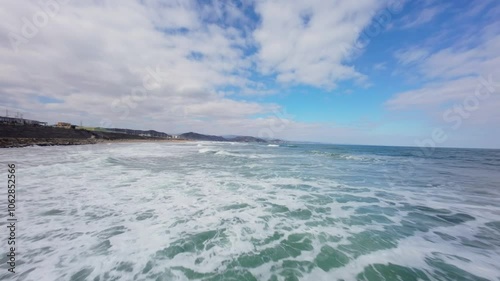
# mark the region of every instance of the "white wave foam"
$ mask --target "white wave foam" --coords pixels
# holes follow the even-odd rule
[[[396,226],[408,217],[408,206],[423,206],[471,214],[477,219],[458,226],[436,228],[426,233],[417,232],[410,237],[398,240],[394,248],[371,252],[352,259],[346,266],[326,272],[316,268],[303,276],[303,280],[331,280],[332,276],[352,281],[367,265],[392,263],[427,270],[434,270],[425,263],[425,259],[438,251],[447,263],[489,280],[498,279],[498,266],[492,263],[500,258],[499,249],[494,247],[488,250],[467,248],[457,242],[445,241],[432,231],[439,231],[447,235],[472,239],[487,223],[498,218],[499,207],[474,205],[465,201],[462,194],[451,194],[442,198],[441,190],[404,188],[390,189],[375,188],[367,184],[346,185],[343,176],[364,177],[317,161],[312,168],[308,161],[316,156],[303,153],[290,156],[281,150],[267,149],[263,147],[220,145],[134,144],[89,146],[88,150],[79,151],[72,147],[34,148],[0,150],[1,159],[19,159],[22,183],[19,187],[23,199],[19,206],[19,218],[23,223],[18,240],[25,250],[23,266],[34,270],[25,274],[25,280],[68,280],[84,267],[93,268],[88,280],[107,274],[112,278],[127,280],[132,278],[147,279],[156,274],[171,274],[170,279],[188,279],[178,270],[171,270],[178,265],[200,273],[224,272],[228,264],[244,254],[258,253],[278,245],[291,234],[306,233],[311,235],[312,250],[304,251],[291,260],[314,261],[325,242],[319,238],[327,235],[337,238],[336,242],[327,242],[331,246],[347,245],[355,235],[368,230],[383,230],[388,223],[370,222],[362,225],[352,222],[361,208],[384,208],[393,210],[394,214],[383,214]],[[177,241],[185,241],[187,250],[192,246],[191,235],[215,230],[219,233],[193,249],[169,258],[157,256],[159,251],[169,252]],[[249,271],[260,279],[266,280],[283,265],[282,260],[270,261]],[[455,254],[470,259],[470,263],[452,258],[449,254]],[[277,233],[283,236],[264,245],[265,240]],[[116,270],[124,262],[130,263],[130,270]],[[148,263],[153,264],[150,273],[142,274]],[[60,153],[65,153],[69,156],[61,163]],[[303,219],[298,214],[305,214]]]

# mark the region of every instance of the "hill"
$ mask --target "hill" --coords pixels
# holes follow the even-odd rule
[[[262,143],[266,143],[267,141],[263,139],[249,136],[236,136],[234,137],[226,139],[229,141],[236,142],[253,142]]]
[[[125,134],[142,136],[155,137],[160,137],[167,138],[171,137],[171,135],[153,130],[134,130],[130,129],[114,128],[105,128],[104,130],[108,132],[120,133]]]
[[[232,136],[234,135],[224,137],[220,136],[211,135],[207,135],[191,132],[187,133],[185,133],[180,135],[181,138],[190,140],[207,141],[221,141],[242,142],[247,142],[266,143],[267,141],[263,139],[249,136]]]
[[[182,139],[192,140],[209,141],[226,141],[228,140],[220,136],[209,135],[205,135],[192,132],[187,132],[189,133],[186,133],[179,135]]]

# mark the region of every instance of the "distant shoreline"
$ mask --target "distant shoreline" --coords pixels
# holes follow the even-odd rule
[[[35,124],[5,124],[0,124],[0,148],[22,147],[33,146],[78,145],[93,144],[107,142],[156,142],[160,141],[171,142],[200,141],[242,142],[245,143],[265,143],[272,144],[283,143],[283,141],[278,139],[267,140],[260,138],[249,136],[235,136],[226,138],[221,136],[199,134],[192,132],[176,135],[169,135],[165,133],[149,130],[150,131],[111,128],[96,128],[76,127],[68,123],[68,126],[50,126]]]
[[[84,145],[104,143],[135,143],[158,142],[173,142],[177,143],[190,141],[188,140],[164,139],[78,139],[56,138],[0,138],[0,148],[15,148],[35,146],[57,146],[80,145]]]
[[[111,142],[161,142],[165,141],[172,142],[186,141],[181,139],[173,139],[161,137],[156,137],[142,136],[122,133],[106,132],[95,132],[81,129],[61,128],[43,126],[21,125],[10,125],[0,124],[0,148],[9,148],[33,146],[79,145],[92,144]]]

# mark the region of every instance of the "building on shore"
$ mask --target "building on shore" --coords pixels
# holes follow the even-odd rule
[[[71,129],[75,129],[76,127],[76,125],[72,125],[71,123],[63,122],[58,122],[55,126],[55,127],[62,128]]]
[[[27,125],[42,126],[46,126],[47,124],[47,122],[43,122],[35,120],[26,119],[22,118],[12,117],[0,116],[0,124],[22,125]]]

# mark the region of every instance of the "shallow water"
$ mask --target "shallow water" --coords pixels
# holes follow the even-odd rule
[[[500,150],[438,149],[426,155],[416,148],[322,145],[301,144],[272,146],[253,144],[194,142],[190,143],[123,143],[62,147],[36,147],[0,150],[1,163],[14,162],[16,166],[18,209],[18,273],[11,275],[6,271],[5,244],[0,249],[2,253],[0,280],[345,280],[500,280]],[[5,230],[6,215],[2,211],[1,226]]]

